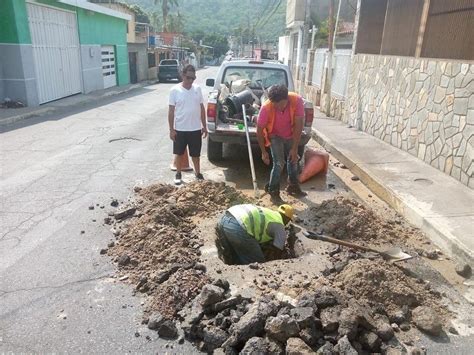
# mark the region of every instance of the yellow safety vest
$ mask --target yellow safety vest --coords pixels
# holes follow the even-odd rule
[[[283,224],[283,220],[281,215],[279,212],[263,207],[256,206],[251,204],[245,204],[241,205],[237,205],[230,208],[229,211],[237,220],[242,227],[261,244],[274,240],[267,232],[268,224],[273,222]]]

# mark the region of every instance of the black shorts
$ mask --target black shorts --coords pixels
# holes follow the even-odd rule
[[[192,157],[200,157],[200,154],[202,145],[201,130],[195,131],[176,131],[176,138],[173,144],[173,154],[180,155],[184,154],[187,145],[189,149],[189,155]]]

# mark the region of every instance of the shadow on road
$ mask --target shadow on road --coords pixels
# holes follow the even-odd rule
[[[115,102],[134,97],[149,93],[155,90],[147,87],[140,87],[127,92],[98,99],[95,101],[84,103],[80,103],[72,102],[71,105],[64,104],[64,106],[61,104],[55,112],[41,116],[35,116],[4,126],[0,126],[0,134],[27,127],[37,124],[49,121],[58,121],[66,117],[83,112],[101,107]],[[73,97],[63,99],[63,100],[74,99]],[[171,83],[167,85],[173,85],[176,83]],[[55,104],[53,107],[57,107]]]

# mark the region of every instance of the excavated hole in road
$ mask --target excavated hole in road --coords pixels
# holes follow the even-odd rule
[[[290,231],[288,240],[285,246],[284,250],[280,250],[270,245],[263,245],[262,250],[265,257],[265,262],[277,260],[296,259],[304,254],[305,250],[301,242],[295,234],[294,231]],[[226,247],[225,243],[225,239],[219,237],[219,232],[216,227],[216,236],[215,243],[218,253],[219,259],[227,265],[236,265],[236,261],[230,250],[229,246]]]
[[[339,323],[339,312],[357,311],[356,317],[372,318],[377,316],[390,332],[392,318],[409,327],[411,309],[419,305],[426,306],[440,316],[442,323],[450,317],[439,300],[441,293],[428,287],[423,280],[405,274],[403,270],[378,258],[367,259],[359,253],[345,249],[334,251],[331,246],[299,239],[292,235],[284,252],[277,256],[267,254],[267,263],[251,266],[224,266],[215,254],[214,228],[217,218],[231,205],[253,202],[236,190],[222,183],[206,181],[189,183],[181,188],[160,184],[135,189],[136,199],[132,205],[123,206],[106,218],[105,224],[111,224],[118,239],[100,253],[114,257],[119,267],[119,279],[135,284],[135,292],[146,294],[148,298],[145,308],[144,321],[165,319],[171,322],[179,320],[186,336],[195,336],[198,350],[211,351],[222,346],[230,351],[239,349],[245,344],[250,347],[245,331],[253,327],[238,327],[256,315],[262,327],[268,322],[273,324],[270,333],[277,337],[281,335],[270,316],[282,321],[288,321],[299,314],[289,302],[296,299],[299,308],[314,307],[312,314],[323,324],[317,332],[309,332],[307,325],[301,326],[306,333],[292,334],[309,343],[314,351],[323,344],[312,342],[318,340],[331,347],[337,343],[343,335],[334,332],[332,325],[334,316]],[[367,207],[352,199],[337,197],[310,208],[299,216],[301,224],[309,229],[326,233],[331,236],[367,244],[403,244],[405,239],[418,237],[418,231],[407,227],[399,217],[389,219],[377,216]],[[354,328],[356,339],[353,346],[365,346],[358,341],[365,341],[375,326],[363,323]],[[325,303],[312,305],[312,299]],[[164,338],[162,326],[157,333]],[[263,335],[267,332],[261,328],[258,334]],[[358,308],[354,310],[353,301],[357,301]],[[377,336],[377,352],[381,341]],[[267,343],[268,336],[259,340]],[[411,338],[413,334],[403,334]],[[266,308],[269,312],[261,314]]]

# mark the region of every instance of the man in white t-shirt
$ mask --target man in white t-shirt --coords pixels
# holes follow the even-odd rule
[[[177,155],[176,164],[176,174],[174,183],[178,185],[182,183],[182,177],[181,172],[182,168],[183,156],[187,146],[193,163],[196,179],[203,180],[204,178],[200,171],[200,155],[202,144],[202,139],[207,137],[206,115],[201,88],[193,83],[196,78],[196,71],[193,65],[187,65],[183,68],[182,75],[182,83],[174,86],[170,92],[168,117],[170,132],[170,137],[173,141],[173,154]]]

